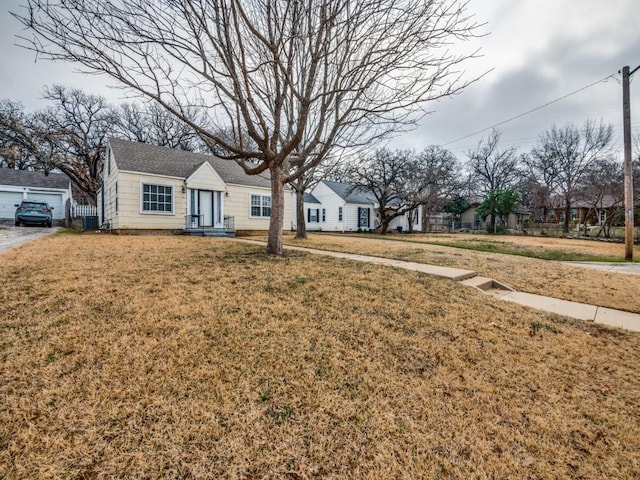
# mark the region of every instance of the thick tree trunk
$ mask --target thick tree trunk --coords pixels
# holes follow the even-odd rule
[[[414,229],[414,225],[413,220],[415,214],[415,210],[413,209],[408,212],[407,213],[408,229],[408,233],[413,233]]]
[[[296,239],[306,239],[307,237],[305,216],[304,207],[304,192],[302,188],[297,188],[296,193]]]
[[[423,233],[427,233],[428,229],[429,216],[426,208],[423,205],[422,211],[422,215],[421,222],[422,220],[421,231]]]
[[[283,228],[285,200],[284,197],[284,172],[281,166],[277,165],[272,165],[269,169],[271,177],[271,213],[266,251],[267,254],[279,255],[283,255]]]
[[[569,225],[571,209],[571,205],[569,200],[565,200],[565,205],[564,214],[565,212],[563,227],[563,232],[565,235],[568,234],[569,230]]]

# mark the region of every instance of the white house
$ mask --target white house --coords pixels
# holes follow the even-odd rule
[[[307,230],[343,232],[368,231],[380,227],[380,212],[374,195],[350,184],[325,180],[321,180],[309,193],[305,193],[304,200],[304,206],[306,225]],[[416,211],[398,216],[392,220],[389,226],[389,230],[409,231],[409,216],[413,214],[413,230],[421,230],[421,211],[419,207]],[[398,205],[386,205],[388,210],[395,210]],[[295,230],[295,217],[291,226]]]
[[[247,175],[238,164],[217,157],[111,138],[108,145],[103,172],[103,184],[98,196],[98,211],[102,226],[118,232],[146,230],[169,230],[177,233],[185,231],[206,234],[231,234],[237,231],[263,231],[268,229],[271,212],[271,190],[268,172],[258,175]],[[291,198],[287,189],[285,196],[285,219],[291,218]]]
[[[37,171],[16,170],[7,168],[0,168],[0,219],[14,219],[16,205],[24,200],[45,201],[53,208],[53,218],[54,224],[64,224],[66,217],[66,206],[68,201],[72,200],[71,181],[67,175],[60,173]]]
[[[321,180],[310,193],[314,201],[305,202],[305,211],[308,230],[337,231],[341,232],[368,231],[377,227],[374,213],[375,199],[371,194],[364,193],[349,184],[325,180]]]
[[[310,193],[305,192],[303,201],[305,218],[306,231],[321,231],[323,223],[326,224],[326,207],[322,206],[321,202]],[[295,230],[297,225],[297,219],[295,211],[292,216],[292,230]],[[293,201],[294,203],[296,193],[292,191]],[[325,219],[323,222],[323,214]]]

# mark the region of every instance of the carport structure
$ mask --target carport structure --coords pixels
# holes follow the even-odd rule
[[[66,218],[66,203],[72,199],[71,181],[67,175],[60,173],[46,173],[42,171],[35,171],[15,170],[7,168],[0,168],[0,219],[14,219],[15,205],[24,200],[47,202],[53,209],[53,217],[54,223],[59,225],[63,224]]]

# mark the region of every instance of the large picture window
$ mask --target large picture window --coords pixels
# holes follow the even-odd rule
[[[173,186],[168,185],[150,184],[142,183],[142,212],[147,213],[173,213]]]
[[[251,194],[251,217],[271,217],[271,197],[267,195],[263,195]]]

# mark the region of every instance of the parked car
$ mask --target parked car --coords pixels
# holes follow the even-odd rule
[[[52,221],[53,207],[50,207],[47,202],[29,201],[22,201],[21,204],[14,204],[17,208],[15,214],[15,225],[19,226],[23,224],[41,224],[47,227],[52,227]]]

